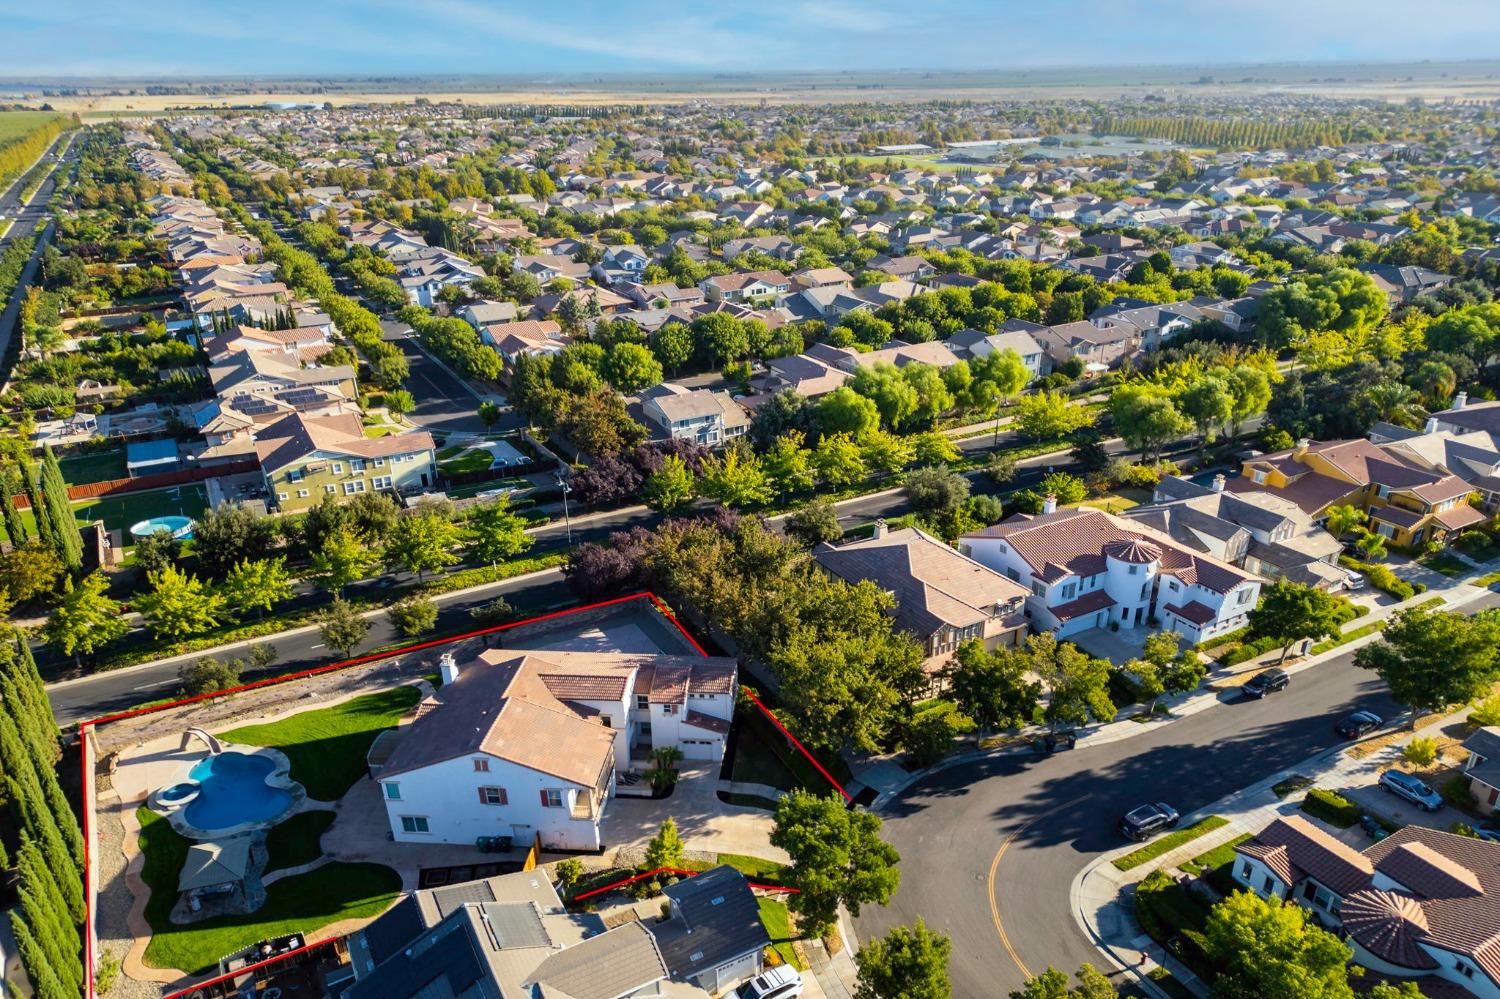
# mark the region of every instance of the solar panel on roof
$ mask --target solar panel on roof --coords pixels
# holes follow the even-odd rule
[[[495,901],[495,897],[487,880],[478,880],[440,889],[433,892],[432,898],[441,916],[445,917],[451,912],[469,903],[485,903]]]

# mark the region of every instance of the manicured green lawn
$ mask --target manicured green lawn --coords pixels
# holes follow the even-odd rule
[[[777,899],[767,896],[757,897],[761,920],[772,942],[772,947],[781,957],[783,962],[801,970],[805,967],[798,959],[791,942],[790,914],[785,904]]]
[[[470,449],[453,458],[439,462],[439,470],[445,474],[458,475],[484,471],[489,469],[494,460],[493,456],[488,449]]]
[[[332,707],[305,711],[271,723],[247,726],[217,734],[226,742],[278,748],[291,760],[291,778],[303,784],[311,798],[326,801],[336,801],[366,773],[365,757],[377,733],[395,726],[401,717],[417,703],[421,694],[415,686],[401,686],[364,695]]]
[[[268,859],[266,872],[295,867],[317,860],[321,856],[320,837],[334,821],[335,813],[328,810],[314,810],[296,814],[271,829],[267,837]]]
[[[128,477],[125,449],[114,448],[108,450],[59,458],[59,466],[66,484],[79,485]]]
[[[1470,571],[1471,567],[1467,562],[1448,552],[1444,551],[1420,559],[1421,564],[1427,568],[1449,577],[1454,577],[1462,575]]]
[[[312,934],[322,927],[339,920],[374,917],[393,903],[400,893],[401,880],[394,870],[377,864],[334,863],[269,886],[265,904],[255,913],[217,918],[185,926],[172,925],[169,916],[177,897],[176,884],[191,842],[177,834],[166,820],[143,806],[136,813],[142,829],[140,844],[146,860],[141,875],[152,891],[144,913],[154,932],[145,954],[146,964],[160,968],[174,968],[193,974],[212,968],[220,957],[268,937],[293,933]]]
[[[1251,838],[1251,834],[1246,833],[1199,855],[1180,865],[1183,870],[1195,874],[1205,870],[1209,870],[1233,863],[1235,856],[1234,847]]]
[[[763,858],[736,854],[720,853],[717,857],[718,863],[729,865],[748,877],[757,880],[778,880],[787,867],[781,863]]]
[[[1207,817],[1192,826],[1176,830],[1160,837],[1144,845],[1140,848],[1113,861],[1114,866],[1123,871],[1129,870],[1165,854],[1200,836],[1226,825],[1229,820],[1217,815]]]
[[[207,496],[203,485],[193,484],[166,490],[157,490],[109,496],[73,503],[75,519],[81,524],[103,519],[107,528],[128,532],[129,527],[142,520],[156,516],[179,515],[197,519],[207,508]],[[20,510],[23,521],[31,532],[35,533],[36,527],[32,510]],[[128,546],[134,542],[127,536],[124,541]]]

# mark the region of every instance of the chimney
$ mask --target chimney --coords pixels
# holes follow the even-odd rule
[[[452,653],[443,653],[439,660],[440,672],[442,684],[446,686],[456,681],[460,670]]]
[[[1309,438],[1304,437],[1297,440],[1294,455],[1295,457],[1299,457],[1305,454],[1308,450],[1311,442]]]
[[[1043,514],[1051,514],[1056,512],[1057,508],[1057,497],[1053,494],[1048,494],[1044,499],[1042,511]]]
[[[1222,493],[1225,488],[1225,477],[1222,473],[1215,475],[1212,481],[1212,490],[1217,493]]]
[[[1434,416],[1427,418],[1424,429],[1425,434],[1432,434],[1437,432],[1438,428],[1438,419]]]
[[[1459,391],[1455,397],[1451,408],[1454,410],[1460,410],[1464,408],[1467,402],[1467,391]]]
[[[885,537],[887,533],[887,522],[883,517],[877,519],[874,525],[872,538],[876,539],[880,539]]]

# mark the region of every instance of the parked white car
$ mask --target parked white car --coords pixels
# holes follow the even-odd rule
[[[781,965],[770,969],[740,987],[735,994],[740,999],[795,999],[803,994],[803,982],[799,972],[788,965]]]

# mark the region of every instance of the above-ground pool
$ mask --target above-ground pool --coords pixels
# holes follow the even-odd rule
[[[234,752],[226,752],[207,757],[193,766],[188,775],[197,786],[197,795],[185,805],[185,821],[197,828],[210,831],[278,818],[291,804],[293,797],[290,791],[268,785],[266,779],[277,767],[270,758]],[[175,791],[180,784],[166,790]]]
[[[140,521],[131,526],[130,533],[135,541],[150,537],[162,531],[169,533],[174,539],[186,539],[192,537],[194,522],[191,518],[183,516],[161,516]]]

